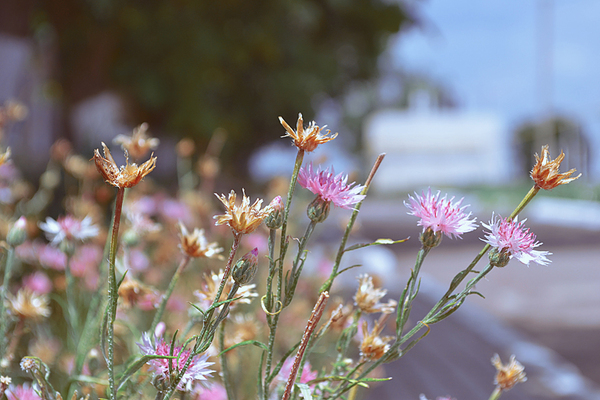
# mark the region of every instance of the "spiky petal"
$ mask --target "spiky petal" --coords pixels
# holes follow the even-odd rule
[[[477,227],[476,218],[470,219],[471,213],[466,214],[464,210],[468,205],[462,206],[463,197],[457,202],[453,203],[454,197],[448,200],[446,195],[440,199],[440,190],[433,196],[429,187],[427,193],[422,192],[421,197],[415,193],[415,197],[409,196],[408,202],[404,202],[405,206],[410,210],[407,214],[416,216],[420,218],[418,225],[423,227],[423,232],[430,227],[435,233],[440,232],[451,238],[456,237],[460,238],[462,234],[475,230]]]
[[[533,249],[543,244],[536,241],[536,235],[523,226],[526,220],[518,221],[518,216],[512,220],[492,215],[492,218],[488,224],[482,223],[484,227],[490,230],[490,233],[485,235],[485,239],[481,239],[500,251],[504,251],[509,253],[511,258],[514,257],[524,264],[528,265],[532,261],[542,265],[547,265],[550,261],[546,256],[552,254],[547,251],[539,251]]]
[[[542,189],[549,190],[561,185],[568,183],[579,178],[581,174],[572,178],[571,174],[575,173],[576,169],[572,169],[564,173],[559,173],[559,167],[565,156],[563,152],[554,160],[550,160],[548,145],[544,145],[542,148],[542,156],[540,157],[537,153],[535,154],[536,162],[530,174],[536,185]]]
[[[217,220],[214,225],[220,225],[227,224],[237,234],[247,234],[253,232],[272,211],[271,205],[261,209],[263,199],[257,199],[251,206],[249,197],[246,196],[244,190],[241,205],[236,205],[236,193],[232,190],[228,196],[215,194],[226,208],[226,213],[222,215],[217,215],[213,218]]]
[[[283,137],[291,137],[294,141],[294,145],[299,149],[307,152],[311,152],[316,149],[319,145],[335,139],[338,133],[329,136],[330,131],[329,130],[324,134],[321,133],[325,127],[320,128],[313,120],[305,130],[303,124],[303,118],[301,113],[298,114],[297,127],[295,131],[284,121],[282,117],[279,117],[280,122],[287,132]]]
[[[299,172],[298,179],[298,184],[316,194],[323,200],[327,202],[332,202],[335,206],[346,209],[353,209],[353,206],[365,198],[361,193],[364,186],[353,183],[347,185],[348,176],[341,173],[336,176],[332,167],[326,170],[321,170],[320,165],[315,172],[311,163],[306,168],[302,167]]]

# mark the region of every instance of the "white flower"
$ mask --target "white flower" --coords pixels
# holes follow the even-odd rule
[[[45,232],[47,238],[55,247],[65,240],[71,240],[76,239],[82,241],[97,236],[99,232],[99,228],[92,223],[91,217],[87,216],[82,220],[80,220],[68,215],[67,216],[61,217],[57,220],[47,217],[45,222],[39,223],[39,227]]]

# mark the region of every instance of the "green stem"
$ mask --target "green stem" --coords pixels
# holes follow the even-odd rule
[[[515,209],[510,215],[508,218],[512,220],[512,219],[520,213],[529,203],[537,194],[539,192],[540,188],[534,185],[529,191],[519,204]]]
[[[489,400],[496,400],[499,398],[500,398],[502,391],[499,387],[496,387],[489,398]]]
[[[119,186],[115,203],[114,217],[109,256],[108,291],[107,318],[108,319],[107,330],[107,335],[108,355],[106,360],[107,364],[109,386],[108,394],[110,400],[117,400],[114,373],[114,326],[118,297],[118,291],[116,279],[115,262],[118,244],[118,235],[125,189]]]
[[[186,254],[181,261],[171,280],[167,289],[153,319],[149,332],[153,334],[158,324],[161,320],[168,301],[181,275],[181,274],[188,264],[191,258],[190,256]]]
[[[72,340],[75,348],[78,348],[78,340],[77,336],[80,332],[79,327],[79,317],[75,300],[75,280],[70,267],[72,256],[71,254],[66,254],[66,264],[65,268],[66,284],[67,311],[68,315],[66,316],[67,322],[70,326],[71,331],[70,334]]]
[[[236,398],[235,393],[231,384],[231,378],[227,363],[226,354],[222,352],[225,350],[225,334],[224,336],[225,328],[225,323],[222,323],[219,328],[219,350],[221,354],[220,359],[221,364],[222,374],[223,383],[227,393],[228,400],[235,400]]]
[[[364,199],[357,203],[352,213],[341,241],[330,276],[320,289],[321,293],[325,291],[329,292],[334,280],[337,276],[342,257],[345,251],[347,241],[354,225]],[[377,158],[371,170],[360,195],[366,195],[369,189],[374,176],[385,156],[385,153],[381,153]]]
[[[313,232],[317,222],[311,221],[307,227],[306,231],[300,242],[297,254],[292,266],[289,278],[286,283],[286,289],[285,296],[282,307],[287,307],[291,302],[295,292],[296,286],[303,268],[305,257],[303,258],[308,241]]]
[[[7,331],[10,319],[6,312],[5,304],[7,301],[7,295],[9,282],[14,262],[14,247],[9,245],[4,270],[4,277],[0,291],[0,359],[4,358],[6,351]]]
[[[270,229],[268,241],[269,261],[269,270],[267,278],[265,306],[269,312],[273,312],[273,302],[272,285],[272,281],[275,275],[276,269],[275,270],[276,263],[274,259],[274,251],[276,236],[276,229]],[[267,315],[268,322],[271,319],[270,315]]]
[[[210,345],[216,324],[213,326],[210,322],[214,314],[215,309],[213,309],[204,316],[204,324],[201,332],[197,337],[193,350],[175,378],[170,384],[169,388],[165,394],[164,399],[168,400],[174,392],[181,379],[189,367],[194,356],[201,353],[207,349]],[[224,272],[223,277],[212,304],[213,306],[218,302],[220,298],[231,271],[235,255],[241,241],[242,234],[233,232],[234,238],[227,263]],[[223,305],[223,307],[227,307],[227,305]]]
[[[417,282],[421,267],[425,258],[431,249],[431,247],[422,247],[418,253],[414,268],[411,272],[411,274],[407,283],[407,287],[403,292],[401,301],[398,307],[397,324],[396,328],[399,336],[401,337],[404,326],[408,320],[412,308],[412,304],[417,295],[418,289]]]

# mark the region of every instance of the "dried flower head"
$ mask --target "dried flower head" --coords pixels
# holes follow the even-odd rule
[[[172,354],[178,358],[174,360],[172,359],[153,359],[147,362],[155,376],[161,378],[167,382],[171,379],[170,370],[172,369],[176,374],[180,371],[186,363],[191,355],[191,350],[183,350],[183,346],[173,346],[173,353],[171,353],[172,344],[165,342],[163,338],[159,338],[155,337],[153,342],[147,332],[142,334],[142,342],[137,344],[141,351],[145,355],[155,355],[168,356]],[[202,354],[193,357],[186,371],[177,386],[177,390],[191,392],[194,382],[202,381],[206,381],[214,371],[207,367],[214,363],[208,361],[208,354]]]
[[[548,145],[544,145],[542,148],[542,156],[540,157],[537,153],[535,154],[536,162],[530,174],[537,187],[547,190],[552,189],[560,185],[566,184],[579,178],[581,174],[572,178],[571,176],[577,169],[572,169],[564,173],[559,173],[559,167],[565,156],[563,152],[554,160],[550,160]]]
[[[315,172],[311,163],[306,168],[301,167],[298,177],[298,183],[302,186],[318,196],[326,202],[332,202],[335,206],[346,209],[353,209],[353,206],[365,198],[361,193],[364,186],[353,183],[347,185],[348,176],[341,173],[336,176],[332,167],[326,170],[321,170],[320,165]]]
[[[360,351],[361,361],[375,361],[382,357],[390,348],[389,342],[394,338],[389,336],[381,337],[380,335],[385,325],[386,315],[382,315],[374,324],[372,331],[368,332],[368,325],[367,321],[363,321],[362,330],[363,337],[360,346]]]
[[[511,355],[508,365],[503,365],[498,354],[496,354],[492,357],[491,361],[497,371],[494,382],[501,391],[508,390],[515,386],[517,383],[524,382],[527,380],[523,365],[516,360],[515,355]]]
[[[121,145],[122,149],[126,151],[130,156],[137,160],[138,160],[145,156],[152,150],[156,149],[159,145],[160,139],[148,137],[147,133],[148,129],[148,123],[143,123],[136,128],[135,127],[131,136],[119,134],[113,139],[113,143]]]
[[[191,257],[202,257],[206,258],[221,257],[219,253],[223,252],[223,248],[218,247],[218,243],[215,242],[209,243],[204,236],[204,229],[195,228],[193,232],[189,233],[184,224],[180,222],[179,224],[181,233],[180,234],[180,241],[179,247],[183,252]]]
[[[299,113],[296,130],[295,131],[286,123],[282,117],[279,117],[280,122],[287,132],[283,137],[291,137],[294,141],[294,145],[299,149],[307,152],[311,152],[316,149],[319,145],[335,139],[337,136],[337,132],[329,137],[330,130],[323,134],[321,132],[325,127],[320,128],[314,121],[310,122],[308,127],[305,129],[303,125],[303,118],[301,113]]]
[[[490,230],[490,233],[485,235],[485,239],[482,240],[501,252],[509,254],[510,258],[515,257],[524,264],[528,265],[532,261],[542,265],[547,265],[550,261],[546,256],[552,254],[547,251],[538,251],[533,249],[543,244],[536,241],[536,236],[526,228],[524,226],[526,219],[517,223],[518,217],[513,220],[492,215],[492,218],[488,224],[481,224],[486,228]]]
[[[49,305],[49,300],[46,295],[34,293],[30,288],[21,288],[17,293],[15,297],[11,295],[7,295],[11,311],[20,318],[36,321],[50,316],[51,311]]]
[[[7,147],[5,151],[2,153],[0,153],[0,165],[2,165],[8,162],[10,158],[11,154],[11,150],[10,147]]]
[[[97,236],[99,232],[99,228],[93,224],[91,218],[87,215],[82,221],[69,215],[63,217],[59,217],[57,220],[47,217],[45,222],[39,223],[39,227],[45,232],[47,238],[51,243],[52,245],[57,246],[65,240],[77,240],[84,241],[89,238]]]
[[[212,303],[217,293],[221,281],[224,275],[224,271],[220,269],[218,274],[213,272],[209,274],[205,274],[200,288],[193,293],[199,299],[199,307],[206,310]],[[255,284],[250,284],[246,285],[241,285],[236,294],[236,298],[240,298],[230,303],[230,308],[233,308],[235,304],[242,303],[248,304],[251,302],[251,298],[257,297],[258,293],[254,290],[256,286]],[[227,295],[233,286],[234,280],[230,277],[225,285],[224,289],[219,300],[222,301],[226,299]]]
[[[159,301],[160,295],[154,290],[135,279],[125,279],[118,289],[118,297],[122,302],[122,306],[126,309],[128,309],[143,301],[154,300],[157,304]]]
[[[229,347],[247,340],[252,340],[257,338],[260,331],[261,326],[252,314],[235,314],[230,319],[228,328],[230,333],[225,337],[225,346]]]
[[[363,312],[372,313],[380,312],[386,314],[393,313],[397,302],[393,300],[389,300],[388,303],[380,303],[379,300],[387,294],[387,290],[379,288],[375,288],[372,277],[367,274],[363,274],[358,277],[359,282],[359,286],[354,297],[355,303]]]
[[[443,198],[440,198],[440,190],[433,196],[429,187],[427,194],[423,191],[421,197],[415,193],[415,197],[409,196],[409,201],[404,203],[409,210],[408,214],[416,216],[420,218],[418,225],[423,227],[423,233],[430,227],[435,233],[440,232],[451,238],[458,237],[465,233],[475,230],[477,226],[475,219],[469,219],[471,213],[467,214],[464,211],[467,206],[461,206],[463,199],[453,204],[454,196],[449,201],[446,194]]]
[[[94,159],[96,167],[107,183],[119,188],[130,188],[136,185],[155,168],[156,161],[156,157],[151,156],[149,160],[139,166],[135,163],[129,164],[129,160],[126,152],[126,165],[119,168],[116,164],[107,146],[102,142],[104,157],[101,156],[98,148],[94,152]]]
[[[219,200],[223,203],[226,208],[226,213],[222,215],[217,215],[213,218],[217,220],[215,225],[220,225],[227,224],[235,234],[247,234],[253,232],[272,211],[271,206],[267,206],[261,210],[262,199],[257,199],[251,206],[249,197],[246,196],[244,190],[241,205],[236,205],[236,193],[232,190],[227,198],[224,194],[220,196],[215,194]]]

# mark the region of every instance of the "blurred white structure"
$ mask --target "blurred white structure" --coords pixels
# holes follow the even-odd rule
[[[371,115],[367,120],[364,131],[364,147],[369,159],[384,151],[387,155],[373,183],[375,189],[379,192],[389,192],[411,190],[421,186],[463,186],[477,184],[491,185],[508,182],[514,171],[507,130],[503,121],[497,115],[450,110],[446,111],[422,110],[384,110]]]

